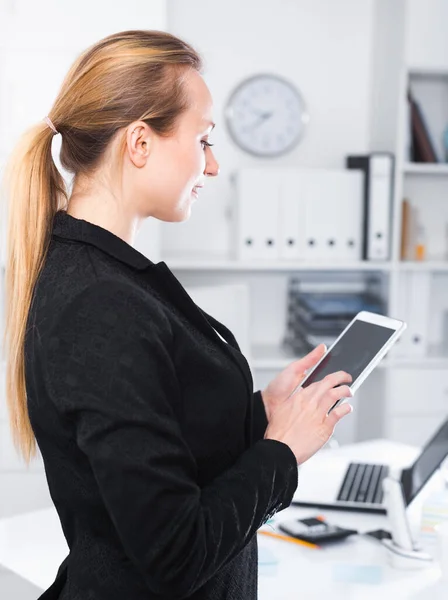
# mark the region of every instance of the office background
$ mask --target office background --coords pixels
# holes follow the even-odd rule
[[[165,29],[184,38],[203,54],[206,79],[213,96],[216,127],[211,139],[222,169],[219,177],[206,185],[186,224],[150,224],[136,245],[154,261],[165,260],[202,306],[233,328],[250,362],[257,387],[262,387],[293,358],[282,346],[287,326],[288,287],[294,277],[308,290],[346,290],[357,294],[373,282],[388,314],[408,320],[413,336],[373,373],[355,398],[355,412],[342,423],[335,437],[341,444],[378,437],[421,444],[448,412],[448,274],[447,245],[448,203],[446,199],[448,169],[442,143],[443,121],[448,125],[448,75],[447,0],[257,0],[209,2],[205,0],[98,1],[0,0],[0,168],[22,129],[44,117],[50,109],[63,75],[77,54],[93,42],[114,31],[136,28]],[[238,227],[238,189],[234,176],[248,167],[279,174],[298,169],[344,170],[347,155],[366,155],[374,151],[391,152],[395,158],[390,255],[383,261],[282,260],[277,258],[253,261],[238,259],[235,234]],[[233,142],[225,124],[225,109],[231,93],[244,79],[260,72],[280,75],[298,88],[304,97],[310,117],[304,137],[294,149],[280,157],[260,158],[243,151]],[[15,454],[9,437],[5,402],[0,403],[0,517],[50,505],[41,461],[26,470]],[[435,141],[440,163],[414,163],[407,154],[406,105],[404,92],[411,79]],[[425,254],[417,259],[412,253],[402,262],[401,247],[404,197],[417,210]],[[405,301],[413,292],[420,310],[413,314]],[[4,257],[4,216],[2,212],[2,249]],[[254,228],[260,215],[253,211]]]

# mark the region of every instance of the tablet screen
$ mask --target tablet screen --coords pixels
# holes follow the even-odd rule
[[[394,329],[363,321],[357,320],[350,327],[303,384],[303,389],[314,382],[321,380],[327,375],[341,370],[347,372],[352,376],[352,385],[366,367],[396,331]]]

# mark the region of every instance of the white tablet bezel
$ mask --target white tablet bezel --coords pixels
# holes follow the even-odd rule
[[[388,351],[398,339],[407,327],[407,324],[403,321],[379,314],[366,311],[360,311],[345,328],[337,338],[331,345],[319,361],[306,375],[298,387],[296,387],[290,396],[297,392],[303,385],[319,365],[342,338],[355,321],[361,321],[389,328],[394,330],[393,334],[385,343],[360,374],[349,386],[353,394],[358,390],[360,386],[382,359]],[[344,401],[346,399],[341,399],[332,406],[331,410]]]

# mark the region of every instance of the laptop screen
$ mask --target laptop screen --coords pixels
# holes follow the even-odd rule
[[[409,504],[416,496],[443,461],[448,455],[448,418],[426,445],[420,455],[411,467],[403,471],[402,476],[402,483],[406,504]]]

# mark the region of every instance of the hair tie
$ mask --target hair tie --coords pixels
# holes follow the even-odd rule
[[[47,123],[48,126],[52,129],[55,134],[57,134],[59,133],[55,127],[51,120],[47,115],[43,120]]]

